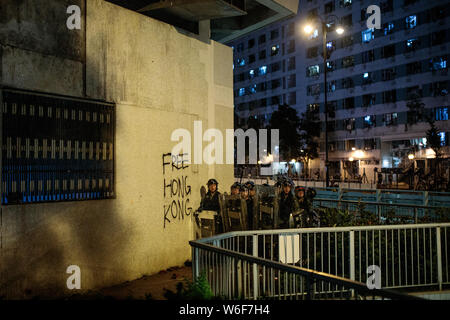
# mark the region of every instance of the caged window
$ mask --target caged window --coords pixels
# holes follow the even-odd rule
[[[2,186],[1,201],[2,205],[65,201],[73,201],[115,198],[114,181],[114,153],[115,109],[113,104],[102,102],[35,93],[19,90],[3,89],[2,143]]]

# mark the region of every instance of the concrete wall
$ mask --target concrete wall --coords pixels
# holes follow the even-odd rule
[[[173,170],[167,165],[163,175],[163,154],[168,153],[176,143],[170,141],[172,130],[184,127],[193,133],[193,120],[202,120],[204,130],[210,127],[221,129],[233,128],[232,49],[214,42],[206,43],[185,35],[168,25],[100,0],[87,0],[86,12],[82,1],[50,0],[40,7],[37,0],[3,0],[0,8],[1,84],[15,87],[90,98],[102,99],[116,103],[116,133],[115,158],[116,199],[14,206],[1,206],[0,294],[9,297],[28,297],[75,293],[66,289],[66,267],[77,264],[81,269],[82,291],[115,284],[157,272],[170,266],[181,265],[190,258],[189,240],[193,238],[193,214],[168,213],[165,220],[164,208],[176,199],[195,210],[200,202],[199,190],[209,177],[215,177],[220,182],[219,191],[228,190],[233,181],[233,165],[191,165],[183,170]],[[78,2],[86,14],[81,30],[70,31],[65,27],[67,6]],[[171,197],[167,188],[164,196],[164,182],[168,183],[173,178],[187,179],[186,191],[191,190],[189,194]]]

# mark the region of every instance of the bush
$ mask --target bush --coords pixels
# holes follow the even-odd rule
[[[165,289],[164,297],[170,300],[210,300],[214,297],[207,279],[205,273],[202,273],[199,277],[192,282],[187,280],[183,283],[184,282],[179,282],[176,287],[176,292],[170,291],[172,290]]]

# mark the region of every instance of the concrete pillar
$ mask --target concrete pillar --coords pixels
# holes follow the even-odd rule
[[[199,40],[204,42],[208,42],[211,38],[211,31],[210,24],[210,20],[202,20],[201,22],[200,20],[198,25],[199,31]]]

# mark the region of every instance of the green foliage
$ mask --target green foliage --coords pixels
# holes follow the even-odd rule
[[[407,113],[407,125],[414,125],[415,124],[420,121],[422,121],[424,115],[425,105],[421,100],[419,95],[415,95],[407,102],[407,106],[409,110]]]
[[[442,149],[441,142],[441,138],[439,134],[439,131],[435,124],[435,122],[433,118],[428,118],[428,122],[430,126],[430,128],[426,133],[427,143],[427,147],[432,149],[435,153],[437,158],[438,160],[441,156],[441,147]]]
[[[450,208],[440,208],[436,210],[435,214],[438,221],[443,223],[450,222]]]
[[[197,279],[192,282],[187,280],[183,283],[184,282],[179,282],[176,287],[176,292],[170,291],[172,290],[165,289],[164,297],[169,300],[210,300],[214,298],[213,294],[205,274],[203,272]]]
[[[373,212],[366,210],[366,204],[360,201],[359,200],[357,207],[357,215],[358,217],[357,221],[357,225],[374,225],[378,224],[378,220],[377,216]]]
[[[341,210],[334,208],[323,208],[319,213],[321,226],[333,227],[342,226],[349,226],[353,225],[354,220],[354,216],[347,210]]]
[[[154,300],[151,293],[146,293],[145,296],[145,300]]]
[[[392,225],[418,223],[418,224],[427,223],[443,223],[450,222],[450,208],[442,208],[426,210],[418,213],[417,222],[413,215],[399,215],[393,206],[382,212],[382,219],[380,220],[375,212],[367,209],[366,204],[359,202],[356,208],[344,208],[340,209],[336,208],[319,208],[314,209],[320,215],[320,227],[334,227],[357,226],[384,225]]]
[[[300,155],[301,147],[299,130],[300,126],[300,120],[298,116],[297,111],[286,104],[279,106],[277,111],[273,112],[270,121],[269,129],[279,129],[280,156],[284,159],[297,159]]]
[[[319,155],[318,151],[319,147],[318,138],[320,138],[320,127],[318,114],[316,112],[308,111],[301,114],[300,127],[301,133],[300,135],[302,147],[301,157],[304,162],[310,159],[316,159]]]

